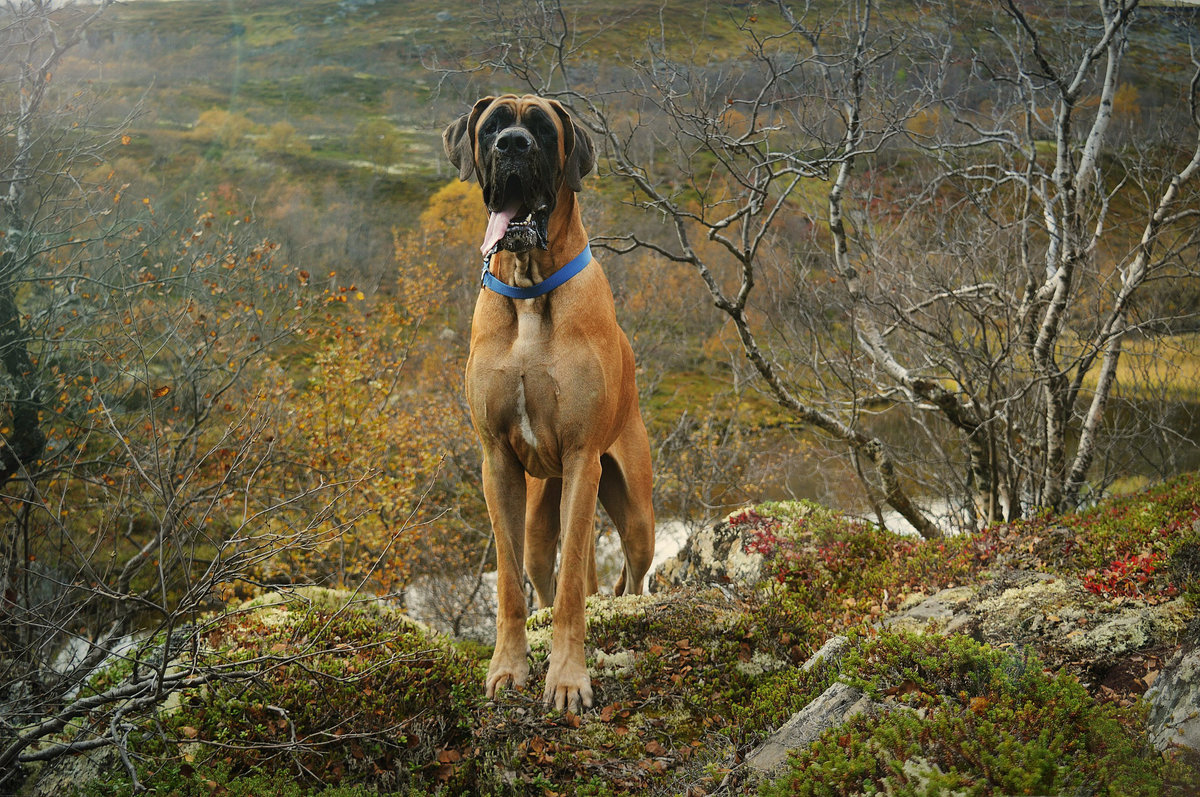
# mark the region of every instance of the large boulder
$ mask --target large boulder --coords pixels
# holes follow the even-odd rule
[[[754,550],[756,539],[764,532],[771,532],[779,525],[776,519],[760,515],[753,507],[733,512],[723,520],[692,532],[676,555],[665,560],[650,576],[649,591],[654,592],[670,587],[688,586],[727,585],[752,586],[768,576],[765,567],[769,557]],[[834,514],[816,504],[807,501],[777,503],[776,508],[784,508],[788,518],[793,521],[819,513]]]

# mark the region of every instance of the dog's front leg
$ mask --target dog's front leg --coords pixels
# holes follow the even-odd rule
[[[497,549],[497,630],[496,643],[486,679],[486,696],[493,699],[499,690],[507,686],[521,687],[527,682],[529,668],[527,657],[526,620],[527,611],[522,576],[524,539],[525,485],[525,471],[510,453],[495,449],[485,452],[483,468],[484,492]]]
[[[579,710],[580,706],[590,707],[594,701],[584,654],[585,622],[585,585],[588,575],[588,558],[594,555],[594,515],[601,468],[599,456],[580,455],[571,461],[564,461],[561,515],[563,534],[560,569],[554,603],[552,645],[544,695],[545,701],[558,709]]]

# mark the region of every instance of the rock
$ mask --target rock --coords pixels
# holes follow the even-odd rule
[[[743,510],[732,514],[724,520],[710,527],[702,528],[692,533],[677,555],[663,562],[651,575],[649,587],[652,593],[670,586],[724,584],[753,585],[764,577],[763,566],[767,558],[761,553],[747,552],[746,545],[762,527],[763,519],[750,515],[751,510]]]
[[[114,769],[122,766],[119,756],[113,747],[108,746],[78,754],[67,754],[48,762],[29,778],[24,788],[20,793],[26,797],[56,797],[60,795],[73,793],[82,784],[94,782]]]
[[[838,681],[792,717],[771,736],[747,756],[745,764],[757,777],[769,777],[786,763],[788,752],[806,747],[827,729],[841,725],[858,714],[875,710],[875,704],[860,690]]]
[[[849,638],[842,636],[833,636],[826,641],[819,650],[814,653],[800,668],[807,673],[818,666],[836,666],[850,646]]]
[[[1001,591],[978,602],[974,609],[979,618],[981,637],[991,644],[1015,643],[1036,648],[1047,664],[1056,665],[1066,660],[1104,665],[1114,663],[1123,656],[1154,645],[1174,645],[1185,628],[1191,613],[1182,599],[1151,606],[1137,601],[1121,603],[1105,600],[1087,591],[1078,579],[1067,577],[1045,578],[1040,573],[1038,577],[1005,576],[1006,582],[1017,585],[1004,589],[1004,583],[989,588],[989,592]]]
[[[1196,753],[1200,753],[1200,647],[1194,643],[1176,652],[1144,697],[1150,707],[1148,719],[1148,736],[1155,749],[1162,751],[1175,747],[1187,748]]]
[[[1156,644],[1174,642],[1186,626],[1189,612],[1184,601],[1180,599],[1171,602],[1150,606],[1131,606],[1120,610],[1094,628],[1066,641],[1066,649],[1081,656],[1102,660],[1110,660]]]
[[[931,632],[946,635],[957,633],[968,633],[977,623],[976,617],[970,608],[977,595],[976,590],[967,586],[944,589],[913,604],[907,600],[901,612],[882,618],[880,626],[892,631],[909,631],[915,633]]]

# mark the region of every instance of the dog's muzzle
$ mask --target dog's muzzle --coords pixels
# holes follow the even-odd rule
[[[534,248],[544,249],[548,248],[548,223],[554,203],[550,170],[544,154],[540,151],[531,135],[524,128],[510,127],[499,134],[493,143],[489,166],[490,177],[485,192],[485,202],[489,212],[489,220],[481,250],[485,255],[499,248],[519,253]]]

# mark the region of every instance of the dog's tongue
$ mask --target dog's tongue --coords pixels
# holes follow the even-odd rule
[[[485,257],[504,236],[512,219],[520,208],[520,202],[515,202],[500,211],[491,212],[483,243],[480,248]]]

